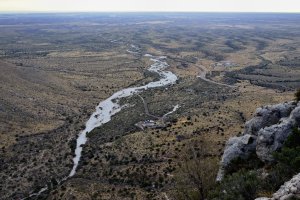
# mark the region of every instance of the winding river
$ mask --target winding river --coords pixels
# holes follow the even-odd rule
[[[112,116],[121,111],[123,107],[119,105],[119,100],[122,98],[128,97],[132,95],[148,89],[153,88],[165,86],[175,83],[177,79],[176,75],[169,71],[164,71],[169,65],[165,61],[166,57],[162,56],[158,57],[151,56],[153,55],[146,54],[145,56],[149,57],[153,63],[148,70],[157,73],[161,76],[159,81],[151,82],[146,85],[137,87],[127,88],[119,91],[115,93],[104,101],[100,102],[98,106],[96,107],[96,111],[91,115],[89,119],[86,123],[86,126],[84,130],[80,132],[77,141],[75,152],[75,156],[73,159],[74,164],[72,169],[68,177],[72,177],[76,172],[77,167],[80,160],[83,147],[82,147],[87,141],[87,134],[94,129],[110,121]]]
[[[115,93],[104,101],[100,102],[98,106],[96,107],[96,111],[92,114],[88,120],[85,125],[85,129],[80,132],[77,139],[76,143],[75,156],[73,159],[73,167],[69,175],[57,182],[60,183],[75,175],[81,157],[83,146],[87,141],[87,134],[94,129],[110,121],[112,116],[121,111],[125,106],[119,105],[119,100],[122,98],[128,97],[148,89],[170,85],[175,83],[177,79],[176,75],[169,71],[164,71],[169,66],[165,60],[167,58],[164,56],[153,56],[149,54],[145,54],[144,56],[149,57],[153,63],[148,70],[152,72],[158,73],[160,77],[160,81],[151,82],[146,85],[137,87],[127,88],[119,91]],[[45,191],[49,189],[46,185],[39,192],[30,194],[29,197],[22,199],[24,200],[29,198],[33,196],[38,196]],[[166,115],[170,114],[178,108],[177,104],[172,111],[166,114]]]

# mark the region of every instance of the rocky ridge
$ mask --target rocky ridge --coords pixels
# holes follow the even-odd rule
[[[247,159],[251,154],[255,153],[259,159],[265,163],[271,163],[274,161],[272,156],[274,152],[280,149],[287,138],[292,132],[294,127],[300,127],[300,102],[291,101],[279,104],[264,106],[257,109],[253,118],[246,122],[244,131],[241,136],[230,138],[227,143],[222,157],[218,174],[217,181],[221,181],[223,178],[226,170],[232,161],[238,158]],[[287,182],[274,194],[272,199],[285,199],[291,195],[298,194],[299,196],[300,188],[300,173],[293,178],[288,182]],[[267,199],[269,198],[259,198],[259,200]]]

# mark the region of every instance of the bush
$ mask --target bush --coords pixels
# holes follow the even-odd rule
[[[296,128],[294,128],[293,133],[288,137],[280,151],[274,153],[274,157],[277,163],[272,168],[269,172],[269,175],[263,180],[262,185],[262,189],[266,191],[274,192],[285,182],[291,179],[294,174],[299,173],[300,165],[300,131]]]
[[[296,101],[300,101],[300,88],[296,91],[295,96]]]
[[[295,173],[296,173],[299,171],[300,167],[300,131],[296,128],[294,128],[293,133],[288,137],[283,146],[281,150],[282,151],[276,152],[274,153],[274,157],[278,163],[284,165],[288,168]]]
[[[185,156],[182,159],[183,162],[181,163],[179,168],[175,174],[175,183],[176,195],[175,199],[180,200],[187,200],[185,199],[194,200],[206,200],[208,195],[209,191],[213,189],[215,185],[215,181],[217,173],[217,164],[218,162],[216,158],[205,158],[207,151],[208,153],[208,148],[206,143],[202,143],[197,146],[198,150],[192,147],[195,146],[191,144],[191,148],[188,149]]]
[[[244,159],[239,157],[231,161],[231,162],[226,169],[225,175],[226,174],[231,174],[238,171],[242,169],[249,170],[257,169],[263,167],[264,163],[257,157],[256,153],[251,153],[247,159]]]
[[[249,171],[241,170],[241,171],[231,174],[233,175],[226,176],[222,182],[209,194],[210,199],[230,200],[234,199],[243,200],[252,200],[256,198],[259,187],[260,180],[258,179],[257,174],[253,171]]]
[[[290,169],[286,167],[286,166],[279,163],[275,165],[274,166],[268,173],[268,176],[264,178],[261,182],[261,189],[260,193],[267,193],[272,194],[278,190],[283,183],[289,180],[293,175],[293,174]]]
[[[277,154],[276,159],[280,162],[284,164],[290,168],[295,172],[300,169],[300,147],[295,147],[297,148],[283,148],[280,153]]]

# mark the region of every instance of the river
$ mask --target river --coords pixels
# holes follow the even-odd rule
[[[145,54],[145,57],[149,57],[149,58],[153,63],[148,70],[159,74],[161,80],[157,81],[151,82],[143,86],[134,87],[123,89],[115,93],[111,96],[98,104],[95,111],[88,120],[85,125],[85,129],[81,131],[78,135],[76,143],[75,156],[73,159],[73,167],[68,176],[63,178],[62,180],[58,181],[59,185],[62,182],[75,175],[82,153],[83,145],[88,141],[87,134],[97,127],[99,127],[106,123],[110,121],[112,116],[121,111],[125,106],[118,105],[121,98],[128,97],[148,89],[170,85],[175,84],[178,77],[170,71],[164,71],[169,66],[166,61],[166,56],[153,56],[149,54]],[[34,196],[38,196],[45,191],[49,189],[46,185],[39,192],[30,194],[26,199]],[[172,111],[166,114],[167,115],[175,111],[178,107],[178,104]]]
[[[76,172],[77,167],[81,157],[83,146],[87,141],[87,134],[94,129],[110,121],[112,116],[121,111],[123,107],[119,105],[119,100],[122,98],[128,97],[132,95],[148,89],[170,85],[175,83],[177,79],[176,75],[169,71],[164,71],[169,65],[165,61],[166,57],[162,56],[158,57],[151,56],[153,55],[146,54],[150,59],[153,63],[148,70],[159,74],[161,79],[159,81],[151,82],[143,86],[128,88],[119,91],[115,93],[104,101],[100,102],[98,106],[96,107],[96,111],[92,114],[88,120],[85,125],[85,129],[80,132],[78,136],[77,141],[75,152],[75,156],[73,159],[74,164],[72,169],[68,177],[72,177]]]

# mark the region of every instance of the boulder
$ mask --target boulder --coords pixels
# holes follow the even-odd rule
[[[293,127],[298,126],[300,125],[300,103],[298,103],[297,107],[291,112],[289,117],[287,118],[281,118],[281,119],[278,124],[273,125],[259,130],[257,135],[256,152],[257,156],[264,162],[272,162],[273,158],[272,153],[280,149],[287,138],[292,132],[293,131]]]
[[[245,127],[244,134],[257,135],[258,131],[262,128],[278,123],[281,118],[284,118],[289,116],[292,110],[296,107],[296,103],[294,102],[285,102],[285,103],[273,105],[264,106],[256,110],[254,117],[250,120],[246,122]]]
[[[226,167],[230,164],[232,160],[239,157],[243,158],[247,158],[251,153],[255,152],[256,142],[256,136],[251,135],[247,134],[240,137],[233,137],[229,139],[226,145],[223,156],[222,155],[221,165],[217,177],[217,181],[219,181],[223,178]]]
[[[296,108],[291,112],[290,119],[293,121],[294,125],[299,127],[300,125],[300,102],[299,102]]]
[[[256,145],[256,153],[259,159],[263,161],[264,162],[272,162],[273,160],[273,155],[272,157],[273,152],[274,152],[280,149],[288,136],[292,133],[293,125],[292,120],[288,119],[282,119],[281,123],[273,125],[269,127],[264,128],[259,131],[258,134]]]

